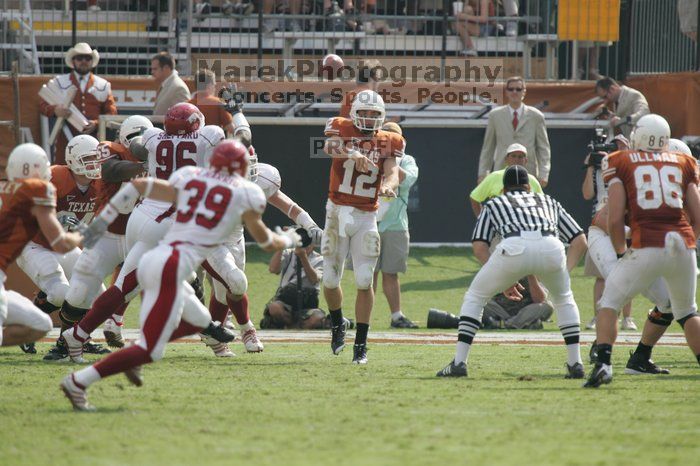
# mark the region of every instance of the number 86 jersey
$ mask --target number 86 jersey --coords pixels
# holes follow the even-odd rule
[[[629,221],[632,233],[632,248],[657,247],[663,248],[665,244],[666,234],[672,231],[678,232],[683,238],[688,248],[695,248],[695,240],[694,233],[684,209],[684,196],[690,184],[698,184],[697,162],[694,158],[681,153],[651,152],[625,150],[610,154],[602,162],[601,169],[605,183],[609,186],[616,179],[623,183],[626,192]]]
[[[175,220],[162,242],[168,244],[175,242],[184,242],[207,248],[201,251],[204,259],[208,253],[208,248],[217,246],[225,242],[234,230],[242,228],[242,214],[250,210],[261,213],[264,211],[267,201],[261,187],[237,175],[231,176],[200,167],[185,167],[175,172],[169,179],[170,184],[178,190]]]
[[[334,158],[332,162],[329,187],[329,198],[334,204],[339,205],[351,206],[366,211],[376,211],[378,207],[378,192],[383,174],[383,163],[386,158],[399,158],[403,156],[406,141],[398,134],[379,130],[369,137],[354,126],[353,122],[346,118],[336,117],[328,120],[324,133],[329,137],[337,137],[341,138],[346,147],[356,149],[376,164],[377,168],[372,167],[367,173],[361,173],[356,170],[354,160],[343,158]]]

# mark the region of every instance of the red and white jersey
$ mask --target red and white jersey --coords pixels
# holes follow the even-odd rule
[[[255,184],[238,175],[230,176],[199,167],[187,167],[177,170],[168,180],[178,191],[175,220],[161,244],[184,243],[191,244],[201,256],[201,260],[205,259],[210,249],[226,242],[234,231],[241,229],[243,225],[241,217],[244,212],[251,210],[262,213],[266,205],[266,199],[261,189]]]
[[[179,169],[188,166],[204,167],[208,165],[208,161],[214,148],[226,136],[220,126],[206,125],[202,129],[183,135],[169,135],[159,128],[149,128],[144,134],[142,140],[145,147],[148,151],[148,176],[166,180]],[[156,217],[160,216],[171,207],[168,203],[145,198],[139,208]]]
[[[7,181],[0,181],[0,270],[6,272],[8,268],[21,253],[27,243],[35,237],[40,228],[37,220],[31,211],[34,206],[56,207],[56,189],[50,182],[39,179],[27,179],[22,181],[13,182]]]
[[[353,122],[346,118],[336,117],[328,120],[325,130],[325,135],[329,137],[340,137],[345,143],[346,147],[352,147],[367,157],[378,166],[365,173],[361,173],[355,170],[355,160],[344,158],[333,158],[329,186],[329,198],[334,204],[339,205],[351,206],[366,211],[376,211],[378,207],[378,192],[383,174],[383,163],[386,158],[399,158],[403,156],[406,141],[398,134],[379,130],[369,137],[354,126]]]
[[[98,194],[95,181],[91,181],[87,187],[79,187],[76,182],[69,168],[64,165],[55,165],[51,167],[51,182],[56,189],[57,204],[56,207],[56,215],[59,220],[63,217],[72,217],[87,224],[90,223],[96,211]],[[50,250],[51,248],[49,242],[40,232],[31,240]]]
[[[667,233],[673,231],[680,233],[689,248],[694,248],[696,243],[694,233],[684,209],[684,196],[689,184],[698,184],[697,162],[693,157],[678,153],[625,150],[612,153],[603,160],[601,167],[605,183],[609,185],[616,179],[623,183],[626,193],[629,222],[632,232],[632,248],[657,247],[664,247]]]

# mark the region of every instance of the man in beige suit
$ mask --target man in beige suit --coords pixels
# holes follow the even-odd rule
[[[191,96],[188,87],[180,77],[175,69],[175,59],[167,52],[161,52],[152,57],[151,64],[151,73],[159,87],[153,111],[153,115],[165,115],[170,107],[178,103],[190,101]]]
[[[650,113],[648,102],[642,93],[636,90],[620,84],[612,78],[608,77],[604,77],[596,82],[596,94],[605,101],[605,104],[613,107],[613,112],[609,118],[610,125],[613,129],[618,128],[625,137],[629,138],[632,129],[638,120],[643,116]]]
[[[499,170],[506,167],[505,160],[507,149],[511,144],[518,143],[526,147],[528,156],[526,167],[529,173],[534,174],[543,188],[547,185],[550,169],[550,162],[551,152],[543,114],[535,108],[522,103],[526,92],[524,79],[516,76],[508,78],[505,85],[508,105],[497,107],[488,114],[488,123],[480,156],[478,174],[479,184],[492,170]]]

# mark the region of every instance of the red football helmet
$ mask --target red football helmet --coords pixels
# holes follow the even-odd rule
[[[204,116],[196,106],[190,103],[182,102],[174,105],[168,109],[164,122],[165,132],[170,135],[183,135],[198,130],[204,126]]]
[[[225,173],[231,175],[236,173],[243,177],[246,177],[248,168],[248,159],[249,155],[248,150],[242,143],[236,140],[227,139],[220,142],[215,148],[210,159],[209,164],[212,170]]]

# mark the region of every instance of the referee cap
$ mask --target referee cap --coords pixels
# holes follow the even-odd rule
[[[517,143],[512,143],[514,144],[509,145],[506,151],[506,155],[516,152],[521,152],[527,156],[527,151],[526,147],[521,144]]]
[[[528,172],[525,167],[518,165],[514,165],[509,167],[505,170],[503,180],[503,184],[504,188],[508,188],[519,187],[524,185],[529,184],[529,177]]]

